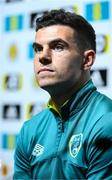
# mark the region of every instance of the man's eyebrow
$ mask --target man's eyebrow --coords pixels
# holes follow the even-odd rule
[[[37,47],[41,47],[41,44],[39,44],[35,42],[34,41],[32,45],[33,49],[36,49]]]
[[[48,43],[50,44],[54,44],[60,42],[66,45],[68,45],[68,43],[62,39],[61,38],[57,38],[57,39],[52,40]]]

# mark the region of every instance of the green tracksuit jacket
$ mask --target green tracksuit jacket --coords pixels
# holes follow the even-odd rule
[[[66,104],[62,106],[61,111],[61,117],[52,109],[47,108],[43,111],[34,117],[30,120],[24,123],[24,124],[19,135],[15,152],[14,175],[14,180],[19,179],[23,180],[30,179],[84,179],[95,180],[101,179],[112,180],[112,100],[103,95],[96,91],[97,90],[90,79],[78,92],[76,92]]]

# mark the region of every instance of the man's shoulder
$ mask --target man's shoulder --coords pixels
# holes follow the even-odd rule
[[[94,96],[93,103],[97,104],[99,106],[99,110],[101,107],[103,111],[103,108],[106,108],[107,110],[108,112],[108,110],[112,112],[112,99],[106,95],[101,93],[97,91],[96,91]]]
[[[94,125],[91,130],[91,133],[89,135],[89,140],[92,140],[89,142],[95,142],[96,144],[96,141],[99,142],[103,143],[105,146],[105,144],[107,141],[111,141],[111,145],[112,143],[112,112],[107,112],[109,113],[106,113],[98,120],[97,121]]]
[[[91,115],[87,124],[88,129],[90,130],[92,135],[93,135],[92,138],[96,135],[95,134],[102,132],[104,133],[104,132],[106,133],[111,130],[108,129],[111,129],[112,131],[112,100],[107,96],[97,91],[94,93],[94,97],[91,98],[91,101],[90,106],[88,106],[86,113],[91,112]],[[88,109],[89,107],[89,111]]]
[[[91,123],[92,131],[91,131],[93,135],[93,137],[92,138],[98,134],[98,137],[103,136],[107,137],[108,136],[110,132],[112,132],[112,99],[108,97],[108,96],[97,91],[96,92],[95,96],[94,97],[96,98],[93,98],[91,106],[93,107],[92,110],[94,113],[93,112],[94,118],[93,124],[91,121]],[[111,139],[112,137],[112,133],[111,134]]]
[[[29,119],[30,120],[25,121],[24,125],[25,123],[25,126],[30,126],[34,124],[36,127],[36,124],[42,123],[42,121],[46,121],[49,117],[50,116],[52,115],[51,111],[47,108],[45,108],[45,109],[33,116]]]
[[[24,141],[27,146],[28,141],[30,144],[32,137],[34,137],[39,136],[37,135],[41,132],[42,132],[43,129],[47,123],[47,122],[51,120],[52,117],[53,119],[53,114],[51,113],[49,109],[46,108],[46,109],[42,111],[36,115],[34,116],[30,119],[24,122],[24,123],[19,134],[20,138],[21,136],[22,141]]]

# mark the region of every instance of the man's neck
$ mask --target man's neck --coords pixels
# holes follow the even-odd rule
[[[61,106],[68,100],[69,100],[72,95],[76,92],[83,86],[84,86],[84,84],[88,82],[90,79],[89,77],[88,80],[87,78],[84,82],[83,80],[82,83],[77,82],[79,83],[77,83],[69,89],[67,90],[69,91],[64,91],[64,92],[60,94],[59,92],[59,94],[54,96],[52,94],[51,97],[52,101],[54,102],[56,106],[60,109]]]

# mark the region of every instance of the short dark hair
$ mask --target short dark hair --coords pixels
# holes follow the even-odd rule
[[[78,14],[66,11],[64,9],[54,10],[56,9],[52,10],[51,10],[44,13],[41,17],[37,17],[36,22],[36,31],[37,31],[42,28],[45,27],[53,25],[58,25],[58,24],[62,25],[66,25],[74,29],[77,34],[75,37],[75,40],[77,44],[81,51],[82,50],[93,49],[96,53],[96,38],[95,31],[90,23],[80,15],[78,15]]]

